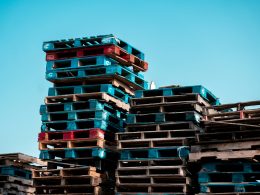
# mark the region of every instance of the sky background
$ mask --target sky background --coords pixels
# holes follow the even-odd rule
[[[51,84],[45,81],[45,55],[42,49],[42,41],[106,34],[112,33],[145,53],[149,68],[145,75],[146,80],[155,82],[157,86],[176,84],[185,85],[203,85],[214,93],[223,103],[227,103],[260,99],[260,15],[260,1],[256,0],[172,0],[141,0],[113,0],[105,1],[97,0],[93,1],[87,0],[0,0],[0,40],[1,74],[0,78],[1,86],[0,102],[1,107],[0,118],[1,123],[0,148],[0,153],[13,152],[23,152],[31,155],[38,156],[37,135],[40,131],[41,120],[40,122],[39,108],[43,101]]]

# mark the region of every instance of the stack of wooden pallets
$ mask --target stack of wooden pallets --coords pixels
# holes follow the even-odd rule
[[[229,104],[225,104],[217,106],[209,107],[206,110],[212,112],[207,114],[203,122],[204,130],[197,135],[196,144],[191,147],[190,161],[195,162],[199,168],[198,178],[200,189],[200,194],[210,193],[211,194],[260,194],[259,170],[260,150],[259,152],[260,140],[259,134],[260,126],[260,108],[259,110],[260,101],[251,101],[253,102],[248,102]]]
[[[39,133],[39,139],[40,158],[49,161],[54,161],[62,163],[68,163],[72,166],[65,168],[71,168],[77,165],[91,167],[95,167],[101,179],[100,183],[93,179],[86,179],[92,187],[92,191],[86,190],[86,194],[90,193],[99,194],[98,185],[106,190],[105,194],[112,190],[110,185],[104,185],[104,183],[109,184],[108,180],[114,180],[114,173],[119,155],[116,148],[115,133],[124,131],[126,115],[129,109],[129,100],[134,94],[135,90],[147,89],[148,85],[140,71],[147,71],[148,65],[144,60],[144,54],[127,43],[119,39],[112,35],[97,36],[80,38],[65,40],[45,42],[42,47],[46,53],[46,79],[53,83],[53,87],[49,88],[48,96],[45,99],[45,104],[41,106],[40,112],[42,117],[42,124],[41,133]],[[65,188],[57,188],[48,187],[48,182],[45,182],[42,186],[40,181],[48,181],[48,177],[39,178],[40,176],[35,173],[35,182],[37,193],[42,194],[53,194],[58,190],[59,194],[68,193],[79,193],[84,194],[84,190],[78,188],[73,186],[69,190],[70,182],[68,178],[64,179],[63,174],[64,171],[59,173],[56,186],[60,183],[69,183]],[[79,182],[81,181],[79,171],[71,171],[72,177],[75,172]],[[48,169],[54,169],[48,166],[43,175],[49,174]]]
[[[100,185],[102,181],[102,174],[98,173],[96,167],[81,166],[70,168],[71,165],[57,162],[49,162],[49,165],[47,169],[35,170],[33,172],[33,179],[37,194],[46,194],[46,192],[51,192],[51,194],[91,194],[100,194],[102,193]],[[107,194],[112,194],[108,190]]]
[[[218,104],[218,100],[212,93],[202,86],[189,86],[185,87],[167,87],[151,90],[138,90],[135,94],[135,98],[131,99],[131,104],[130,113],[127,117],[127,123],[126,132],[122,133],[117,133],[118,147],[121,155],[116,173],[116,190],[117,194],[127,195],[134,194],[165,194],[169,195],[184,194],[192,194],[191,184],[192,176],[187,169],[187,163],[190,145],[194,143],[196,133],[200,132],[199,122],[203,115],[204,107]]]
[[[35,190],[32,183],[32,170],[36,170],[41,168],[41,166],[45,166],[47,164],[46,163],[38,159],[24,154],[18,153],[10,153],[8,154],[1,154],[0,157],[0,194],[5,195],[17,195],[15,194],[23,195],[34,194]]]

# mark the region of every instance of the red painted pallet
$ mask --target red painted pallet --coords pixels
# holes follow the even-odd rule
[[[106,46],[101,46],[85,48],[76,49],[72,49],[60,51],[48,52],[46,55],[46,60],[48,61],[55,60],[72,58],[79,57],[95,56],[100,55],[106,55],[116,60],[120,63],[126,66],[133,66],[133,68],[137,71],[146,71],[148,68],[148,63],[140,59],[133,55],[128,53],[119,47],[114,45],[110,45]]]
[[[88,138],[95,139],[104,139],[105,137],[105,133],[103,130],[96,128],[97,129],[83,130],[68,131],[54,132],[43,132],[39,133],[38,137],[38,141],[43,141],[60,140],[65,140],[84,139]]]

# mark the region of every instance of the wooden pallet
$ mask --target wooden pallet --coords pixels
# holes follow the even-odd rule
[[[57,185],[51,185],[47,187],[45,186],[37,186],[36,189],[36,195],[50,194],[54,195],[53,194],[59,195],[64,194],[78,195],[80,194],[89,195],[101,195],[101,188],[97,186],[83,185],[67,185],[63,186]]]
[[[191,153],[201,152],[200,153],[211,151],[235,151],[246,150],[250,150],[259,149],[260,147],[260,140],[256,140],[254,141],[241,141],[235,142],[233,141],[225,143],[213,143],[209,144],[197,145],[191,146]]]
[[[136,139],[130,140],[126,140],[118,141],[118,149],[122,149],[141,148],[158,148],[163,147],[182,146],[188,146],[192,143],[194,143],[195,139],[191,137],[189,138],[179,138],[163,139],[141,140],[134,140]]]
[[[205,145],[206,144],[223,143],[230,142],[234,142],[254,140],[260,140],[260,129],[256,129],[254,130],[248,130],[234,131],[228,130],[223,132],[207,133],[198,133],[196,136],[197,140],[196,138],[197,143]]]
[[[131,71],[124,68],[118,65],[108,65],[110,66],[105,66],[93,68],[94,67],[88,68],[72,69],[58,70],[46,72],[46,80],[53,82],[56,86],[63,85],[67,85],[70,83],[74,83],[79,85],[105,83],[109,83],[121,88],[124,87],[126,92],[134,96],[134,90],[148,89],[148,83],[141,77],[135,74]]]
[[[229,183],[238,183],[249,184],[253,182],[257,182],[260,178],[260,172],[219,172],[202,172],[198,174],[199,179],[199,183],[205,183],[205,184],[210,182],[213,183],[224,183],[222,184]]]
[[[32,175],[33,179],[37,179],[42,178],[49,179],[54,177],[54,178],[58,177],[77,176],[86,175],[96,177],[100,177],[100,173],[97,173],[95,167],[91,167],[81,166],[83,167],[69,168],[55,169],[51,169],[33,170]],[[65,164],[66,166],[66,163],[57,163],[60,164]]]
[[[130,176],[128,177],[137,176],[165,176],[182,177],[187,175],[188,173],[188,172],[185,166],[151,166],[143,167],[145,166],[141,166],[139,167],[130,167],[118,168],[116,171],[116,176],[120,177],[123,176]]]
[[[148,106],[154,104],[174,103],[178,104],[181,103],[197,103],[203,106],[205,106],[207,107],[211,105],[206,101],[198,94],[184,94],[186,95],[182,95],[164,96],[144,97],[140,98],[131,98],[131,99],[130,103],[131,107]]]
[[[166,102],[168,103],[151,104],[147,105],[140,105],[131,107],[130,112],[132,114],[143,114],[158,113],[177,112],[195,111],[201,114],[205,113],[204,112],[204,110],[202,106],[196,102],[187,102],[183,103],[179,102],[174,103],[170,103]]]
[[[81,86],[88,85],[94,85],[107,84],[111,84],[111,85],[132,96],[134,95],[134,89],[130,86],[134,86],[130,82],[123,78],[117,75],[111,77],[107,76],[103,78],[104,77],[90,78],[77,79],[70,81],[72,80],[64,81],[59,83],[55,83],[54,86],[55,87],[60,87],[71,86],[71,82],[72,83],[75,85],[83,85]],[[135,87],[137,86],[135,85],[134,85]]]
[[[172,139],[191,138],[195,138],[195,136],[199,131],[200,130],[190,129],[184,129],[182,130],[172,130],[154,131],[147,131],[131,132],[117,133],[116,136],[116,140],[120,141],[133,140],[137,140],[135,141],[142,140],[161,140],[166,139],[164,140]]]
[[[3,165],[12,165],[20,167],[23,167],[30,170],[33,168],[37,168],[37,166],[41,167],[42,166],[46,166],[47,164],[47,163],[37,158],[27,155],[20,153],[7,153],[5,154],[0,154],[0,164]]]
[[[58,140],[44,141],[40,141],[39,144],[39,150],[58,150],[68,148],[91,148],[98,147],[103,148],[116,149],[116,145],[114,143],[106,141],[103,139],[81,139],[79,140],[67,140],[69,141],[63,140]]]
[[[102,159],[90,157],[81,157],[77,158],[67,158],[51,160],[48,160],[48,169],[56,169],[62,167],[66,167],[68,168],[72,166],[75,167],[90,166],[95,167],[99,170],[105,171],[110,170],[115,170],[117,165],[115,158],[106,159]]]
[[[232,131],[251,130],[256,130],[260,128],[259,124],[260,122],[260,117],[255,117],[257,118],[235,119],[224,121],[213,121],[207,120],[209,121],[203,121],[203,124],[205,132],[221,132]]]
[[[260,109],[253,109],[249,110],[245,110],[235,111],[225,112],[213,114],[208,114],[206,117],[206,121],[210,120],[213,121],[231,121],[233,120],[244,119],[259,118],[260,116]]]
[[[120,151],[121,157],[119,157],[123,160],[140,159],[138,160],[147,159],[167,159],[171,158],[180,159],[185,159],[188,157],[189,151],[189,147],[187,146],[174,146],[174,147],[146,148],[139,148],[123,149]]]
[[[24,186],[32,186],[33,184],[31,180],[17,177],[6,175],[0,175],[0,183],[11,183],[20,184]]]
[[[19,184],[6,182],[2,184],[1,183],[0,190],[1,188],[0,192],[4,194],[7,194],[11,192],[12,191],[16,192],[16,194],[22,193],[22,194],[26,193],[24,194],[34,194],[35,190],[35,188],[31,186],[26,186]]]
[[[117,106],[117,107],[127,111],[129,110],[129,104],[124,103],[124,102],[113,97],[105,93],[99,92],[98,93],[94,93],[76,94],[67,95],[55,96],[49,96],[45,98],[45,102],[46,104],[57,103],[73,102],[82,101],[87,101],[91,99],[97,99],[101,101],[104,101],[113,105]]]
[[[174,184],[170,183],[164,184],[144,184],[141,183],[137,184],[121,184],[116,186],[116,192],[119,193],[123,192],[125,193],[129,192],[130,193],[134,193],[138,194],[147,193],[151,194],[156,193],[162,193],[160,194],[167,193],[173,193],[177,195],[178,195],[190,192],[189,191],[189,186],[185,184]]]
[[[131,168],[137,168],[135,167],[145,168],[150,167],[151,169],[154,167],[167,167],[171,168],[174,167],[178,167],[186,165],[186,162],[180,159],[175,159],[169,158],[167,159],[159,159],[141,160],[119,160],[118,163],[118,169]]]
[[[213,106],[208,106],[207,109],[210,110],[210,109],[219,111],[220,112],[226,111],[228,110],[232,110],[230,109],[237,111],[245,110],[247,107],[254,106],[258,106],[260,105],[260,101],[258,100],[256,101],[254,101],[240,102],[228,104],[225,104]]]
[[[137,132],[154,131],[159,131],[176,130],[184,130],[182,131],[191,130],[201,130],[199,127],[192,122],[187,121],[181,122],[169,122],[163,123],[145,124],[128,124],[125,129],[126,132]]]
[[[219,193],[223,193],[232,192],[230,193],[239,192],[259,192],[260,190],[260,184],[257,182],[253,182],[249,183],[210,183],[200,184],[200,192],[205,193],[210,193],[208,194],[214,193],[218,194]]]
[[[99,194],[100,192],[99,186],[102,181],[100,173],[97,173],[95,167],[78,167],[74,168],[51,169],[41,170],[33,170],[33,182],[36,189],[36,194],[55,194],[80,193],[95,194]]]
[[[109,45],[103,46],[101,45],[99,46],[84,48],[69,49],[60,51],[52,51],[47,53],[46,55],[46,59],[47,61],[56,60],[68,59],[72,58],[79,57],[79,58],[92,56],[105,55],[112,58],[117,61],[121,64],[127,66],[132,66],[135,72],[136,71],[146,71],[148,68],[148,63],[131,54],[128,53],[124,50],[117,46],[113,45]]]
[[[94,177],[87,175],[81,175],[77,176],[59,176],[53,177],[55,176],[49,177],[44,177],[34,178],[33,181],[35,187],[42,187],[49,188],[49,186],[54,185],[66,186],[67,185],[82,185],[97,186],[101,183],[101,179],[98,177]]]
[[[127,124],[138,124],[161,123],[174,122],[187,121],[191,121],[195,123],[199,123],[201,118],[201,115],[198,113],[194,111],[189,111],[185,112],[172,112],[162,113],[144,114],[128,114],[127,117]]]
[[[175,175],[175,176],[168,174],[170,175],[158,176],[135,176],[137,175],[131,176],[116,176],[116,185],[120,186],[121,185],[137,185],[144,184],[148,185],[153,184],[159,184],[157,185],[164,184],[169,184],[175,186],[172,184],[179,185],[186,184],[190,184],[191,182],[191,181],[188,177],[178,176]]]
[[[198,161],[205,159],[220,159],[224,160],[233,159],[248,159],[252,160],[255,159],[259,159],[260,155],[260,150],[255,150],[249,149],[251,150],[247,150],[229,151],[214,151],[202,152],[190,153],[189,155],[189,159],[191,162]]]

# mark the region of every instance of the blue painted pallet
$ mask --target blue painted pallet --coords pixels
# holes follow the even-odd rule
[[[46,74],[46,79],[50,81],[55,83],[57,82],[61,82],[79,80],[84,80],[96,78],[108,77],[112,77],[116,75],[118,77],[122,80],[126,80],[128,82],[132,83],[139,88],[136,89],[148,89],[148,82],[146,81],[141,77],[135,74],[131,71],[118,65],[111,65],[109,66],[101,66],[93,68],[68,69],[64,70],[47,71]]]
[[[239,183],[241,184],[233,183],[218,183],[214,184],[214,183],[201,184],[200,187],[200,192],[203,193],[218,193],[235,192],[260,192],[260,183],[258,182],[254,182],[250,183],[245,183],[247,184]]]
[[[245,172],[234,172],[236,173],[228,172],[217,172],[205,173],[201,172],[199,173],[198,174],[198,179],[199,183],[205,183],[214,182],[223,183],[227,182],[234,183],[239,183],[244,182],[242,183],[251,182],[255,182],[258,180],[260,180],[260,172],[255,172],[251,173]]]
[[[93,99],[85,101],[70,102],[66,103],[57,103],[41,105],[40,108],[40,114],[42,115],[48,113],[68,111],[78,111],[83,110],[81,111],[88,110],[104,110],[109,112],[117,117],[124,119],[126,118],[126,113],[124,110],[120,110],[114,106],[110,105],[107,103],[103,102]]]
[[[88,68],[93,68],[107,66],[116,65],[124,67],[124,69],[125,69],[132,72],[132,73],[141,78],[145,78],[144,77],[143,73],[138,72],[134,72],[131,67],[125,66],[121,64],[120,64],[115,60],[111,58],[104,55],[95,56],[91,56],[78,58],[71,58],[59,60],[53,60],[47,61],[46,66],[46,72],[50,71],[61,70],[71,69]]]
[[[116,160],[118,157],[118,153],[112,151],[107,149],[96,147],[98,148],[86,148],[74,149],[70,149],[66,148],[61,150],[42,150],[40,153],[40,159],[47,160],[49,160],[57,158],[73,159],[82,158],[91,158],[108,159],[112,159]]]
[[[163,88],[148,90],[137,90],[135,93],[135,97],[138,98],[146,97],[163,96],[169,96],[187,94],[193,93],[195,94],[199,94],[207,101],[212,105],[219,105],[220,103],[218,98],[206,88],[200,85],[196,85],[194,86],[176,87]]]
[[[87,47],[103,45],[108,45],[113,44],[118,46],[122,48],[132,55],[135,55],[141,59],[144,60],[144,53],[139,50],[138,50],[129,44],[116,37],[112,34],[108,34],[110,35],[103,35],[86,37],[71,39],[56,40],[52,41],[47,41],[43,43],[43,51],[47,52],[50,51],[54,51],[62,49],[78,48],[83,47]]]
[[[42,122],[61,121],[67,121],[91,119],[99,119],[110,122],[116,126],[120,127],[124,127],[125,125],[125,124],[124,120],[119,118],[112,114],[107,111],[103,110],[95,110],[89,111],[75,111],[63,112],[47,113],[43,114],[41,118]]]
[[[139,149],[131,149],[121,150],[121,160],[129,160],[156,159],[174,158],[178,158],[185,159],[188,157],[189,153],[189,147],[185,147],[181,146],[179,147],[175,147],[159,148]]]
[[[102,84],[98,85],[91,85],[75,86],[57,87],[49,88],[48,95],[49,96],[55,96],[73,94],[78,94],[89,93],[102,92],[107,93],[112,96],[123,101],[123,102],[128,103],[129,101],[129,97],[130,95],[115,87],[111,84]]]
[[[164,113],[145,114],[128,114],[127,117],[127,124],[138,124],[157,123],[168,122],[187,121],[192,121],[199,124],[201,116],[197,112],[191,111],[187,111],[189,112],[182,112]]]
[[[229,162],[231,161],[218,161],[216,162],[205,162],[200,166],[202,167],[201,172],[240,172],[245,172],[249,173],[256,172],[260,172],[260,165],[259,163],[238,161],[234,162],[235,161]]]
[[[59,131],[78,130],[82,130],[86,129],[97,128],[101,129],[105,131],[118,132],[123,132],[125,128],[117,126],[114,124],[110,122],[100,119],[87,119],[85,120],[65,121],[47,122],[43,122],[41,128],[41,132],[52,131]]]
[[[104,56],[91,56],[89,57],[79,58],[75,58],[60,60],[55,60],[47,61],[46,67],[46,71],[59,70],[61,70],[71,68],[73,69],[82,68],[96,67],[103,66],[107,66],[115,64],[117,64],[119,63],[111,58]]]
[[[31,171],[22,169],[16,167],[10,166],[0,166],[0,175],[6,175],[11,176],[18,177],[26,179],[31,179],[32,176]]]

